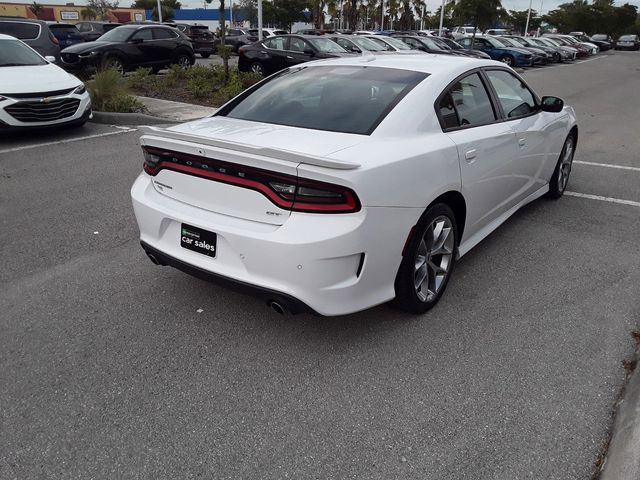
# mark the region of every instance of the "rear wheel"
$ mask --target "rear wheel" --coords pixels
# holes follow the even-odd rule
[[[513,57],[509,55],[505,55],[499,58],[500,63],[501,62],[504,63],[509,66],[514,66],[515,62]]]
[[[573,159],[575,151],[575,138],[572,132],[566,139],[555,169],[549,183],[549,191],[546,197],[556,199],[562,196],[567,186],[572,166]]]
[[[176,58],[175,62],[173,62],[181,68],[186,70],[190,68],[192,64],[191,59],[187,54],[179,54]]]
[[[396,294],[395,305],[403,310],[414,313],[423,313],[429,310],[438,302],[445,290],[455,265],[455,257],[458,234],[456,221],[453,211],[445,204],[440,203],[432,206],[424,213],[421,219],[414,228],[397,275],[395,284]]]
[[[250,71],[257,74],[261,76],[265,76],[265,71],[264,67],[260,62],[256,61],[257,62],[253,62],[250,66]]]

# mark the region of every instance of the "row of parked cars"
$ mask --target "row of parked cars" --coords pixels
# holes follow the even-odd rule
[[[572,35],[546,35],[542,37],[528,37],[512,35],[480,35],[459,37],[457,41],[451,38],[438,36],[424,32],[358,32],[351,34],[313,31],[305,34],[285,35],[274,35],[263,40],[238,47],[238,66],[241,71],[250,71],[264,76],[288,67],[311,60],[358,54],[416,53],[421,52],[447,55],[494,59],[513,67],[531,67],[574,60],[596,54],[601,51],[601,47],[594,43],[585,41]]]

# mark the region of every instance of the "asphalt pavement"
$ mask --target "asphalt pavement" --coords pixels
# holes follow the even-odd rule
[[[424,316],[411,316],[384,306],[346,317],[278,316],[258,300],[197,280],[173,269],[153,266],[140,248],[128,191],[142,164],[137,131],[99,124],[53,134],[15,137],[0,144],[0,478],[39,478],[394,479],[590,479],[597,458],[609,435],[613,407],[624,378],[622,362],[635,348],[630,332],[638,328],[640,288],[640,137],[637,130],[639,54],[620,52],[573,65],[529,70],[523,75],[543,94],[559,95],[576,108],[582,130],[568,194],[558,201],[540,200],[528,205],[459,261],[448,290],[437,307]]]

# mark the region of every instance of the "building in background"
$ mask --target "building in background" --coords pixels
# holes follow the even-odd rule
[[[7,3],[0,2],[0,16],[19,17],[57,22],[74,23],[90,19],[82,17],[82,12],[87,7],[83,5],[74,5],[74,3],[68,3],[63,5],[55,4],[42,4],[42,9],[37,14],[33,12],[31,4]],[[146,13],[144,9],[123,8],[118,8],[109,12],[107,21],[123,23],[134,21],[144,21],[146,17]]]

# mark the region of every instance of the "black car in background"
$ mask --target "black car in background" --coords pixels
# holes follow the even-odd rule
[[[96,40],[105,33],[123,24],[117,23],[94,21],[87,21],[85,22],[80,22],[76,24],[76,27],[80,33],[81,36],[85,42],[95,41]]]
[[[613,39],[610,35],[606,34],[594,34],[590,39],[591,43],[595,43],[599,46],[601,51],[605,51],[614,48],[615,43]],[[608,44],[608,48],[603,48],[603,44]]]
[[[572,35],[572,36],[581,42],[591,43],[597,45],[601,52],[609,50],[612,48],[612,44],[606,40],[602,40],[582,34]]]
[[[248,30],[242,29],[230,28],[225,38],[225,45],[230,46],[236,54],[239,48],[245,45],[253,43],[258,40],[257,34],[250,34]],[[220,44],[220,40],[218,37],[215,41],[216,46]]]
[[[77,44],[62,50],[62,66],[67,70],[75,72],[91,71],[103,68],[113,69],[122,73],[141,67],[150,67],[155,73],[173,63],[187,69],[195,62],[195,56],[190,39],[176,29],[168,26],[156,25],[126,25],[118,27],[106,33],[96,41]]]
[[[64,23],[48,23],[49,28],[58,41],[60,49],[62,49],[75,44],[85,42],[75,25]]]
[[[321,36],[283,35],[278,35],[253,44],[244,46],[239,49],[238,69],[243,72],[252,72],[265,76],[295,65],[312,60],[352,55],[330,39]]]
[[[50,56],[56,58],[56,63],[60,62],[60,48],[58,39],[56,38],[45,21],[27,19],[12,17],[0,17],[0,33],[12,36],[24,42],[44,57]]]
[[[619,37],[615,45],[615,50],[632,50],[636,51],[640,50],[640,39],[638,35],[631,34],[627,35],[623,35]]]
[[[199,54],[204,58],[208,58],[215,50],[214,34],[210,31],[208,26],[205,25],[178,23],[172,25],[187,36],[191,40],[195,54]]]

